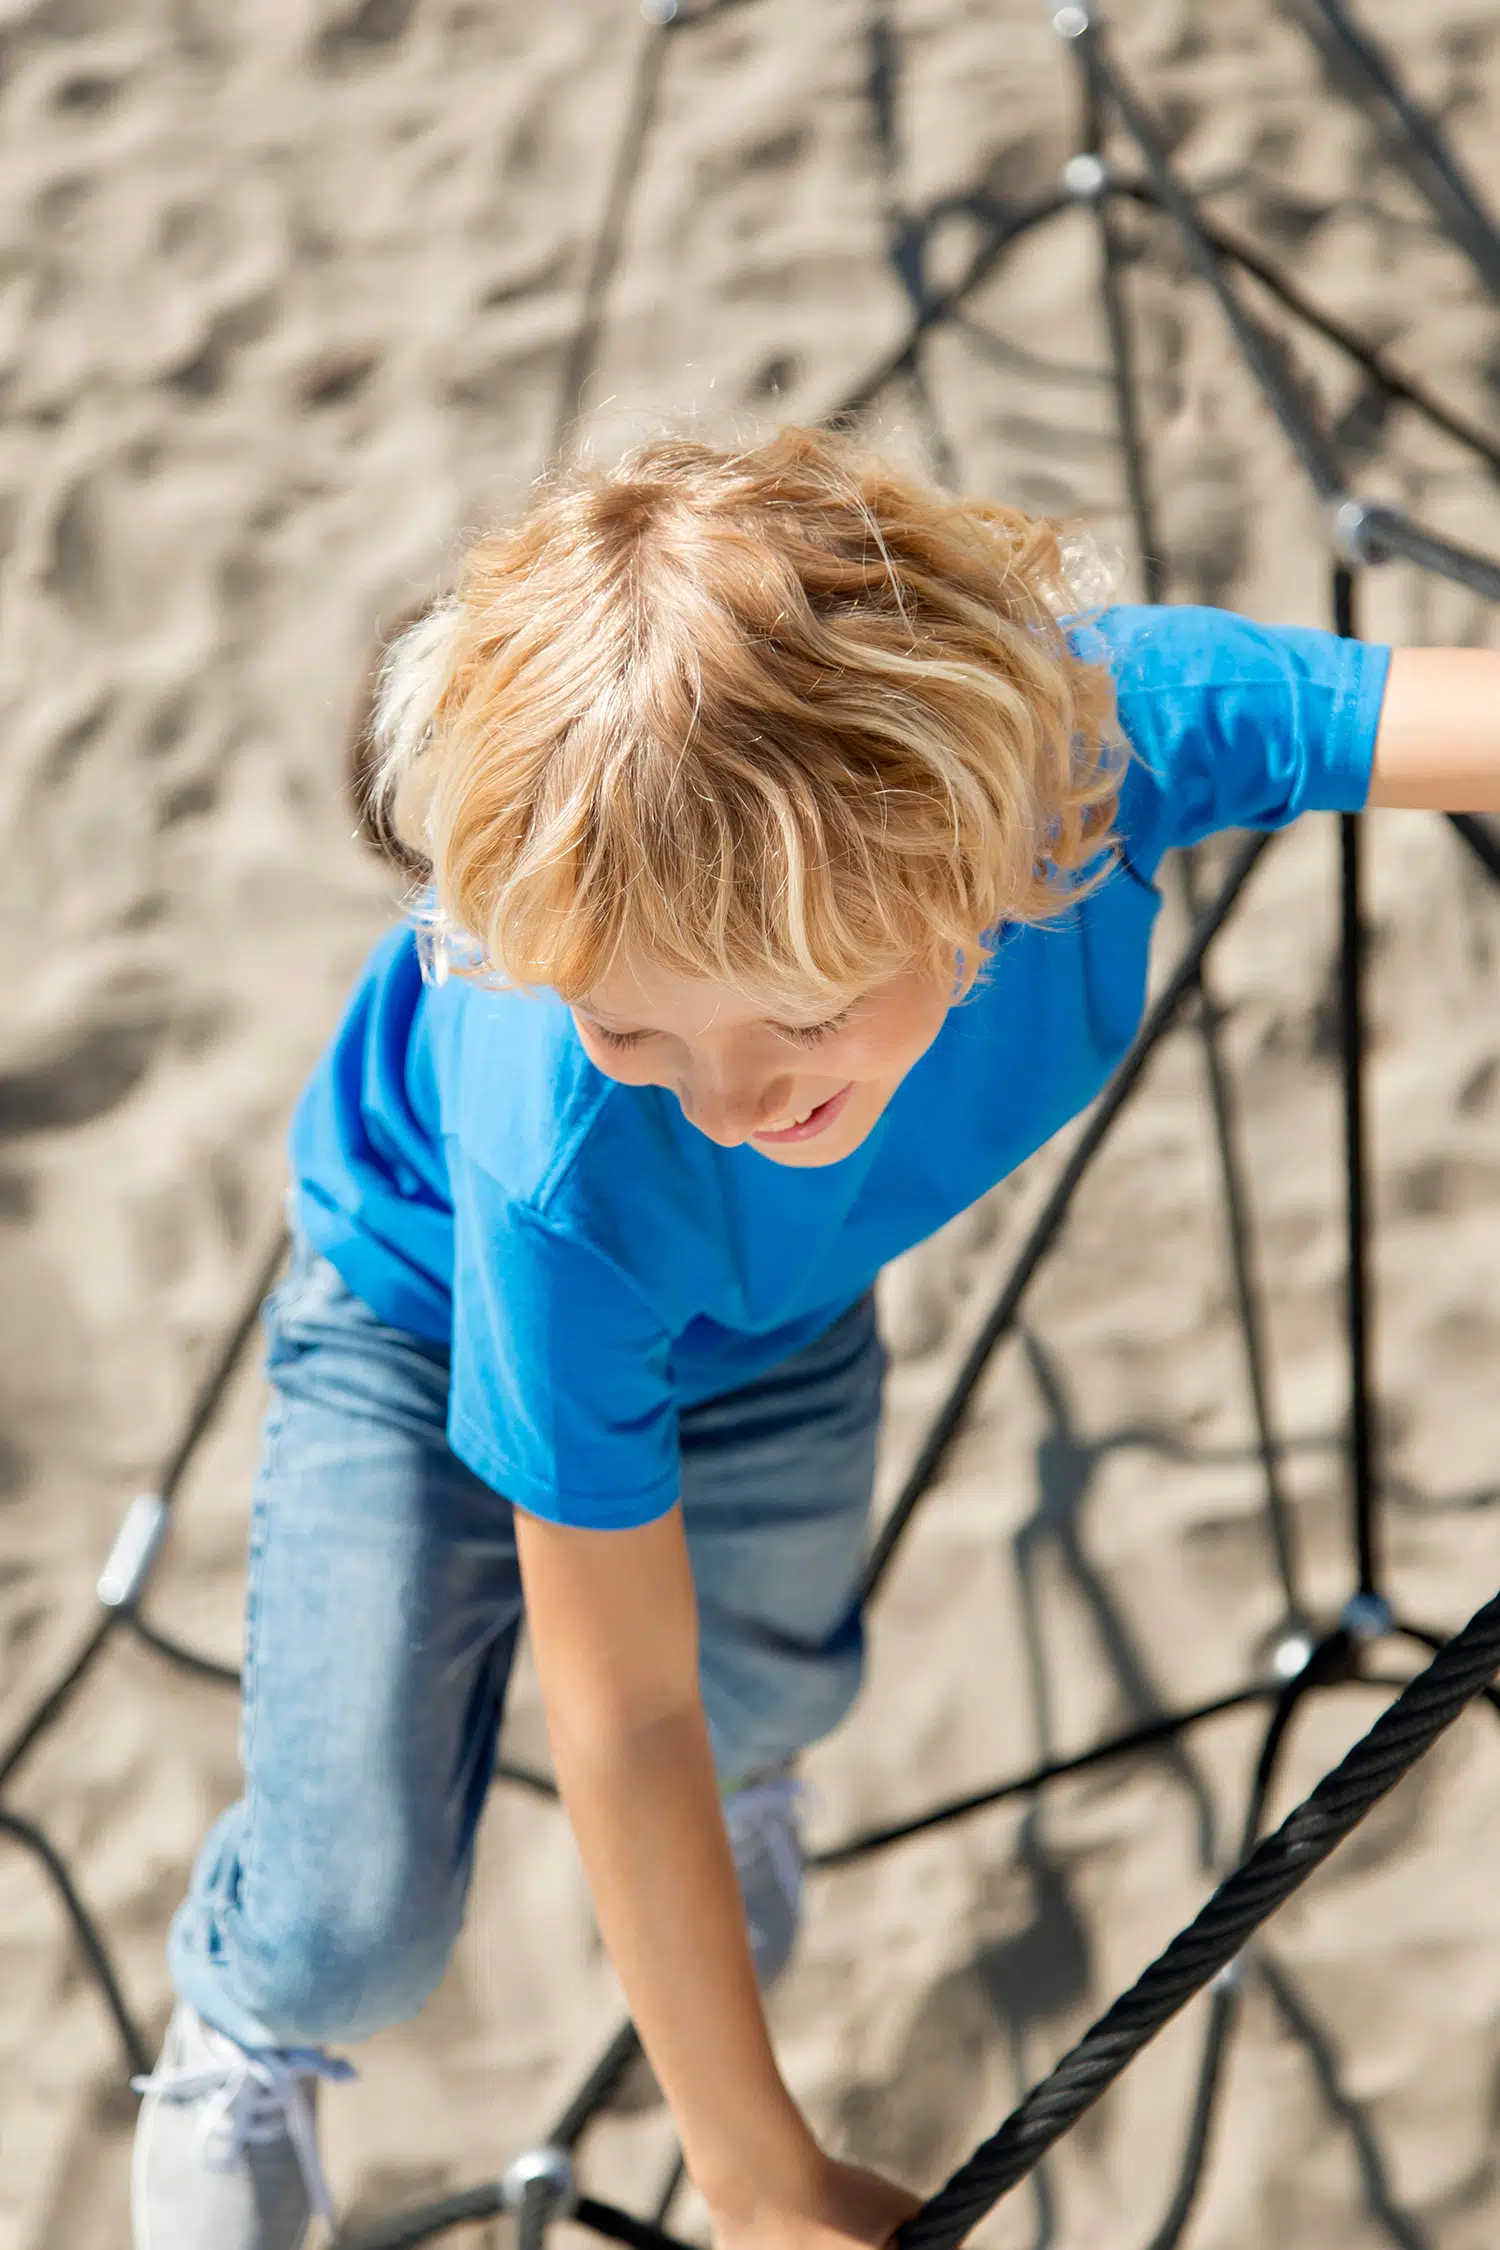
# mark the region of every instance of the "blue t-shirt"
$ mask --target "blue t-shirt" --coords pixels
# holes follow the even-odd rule
[[[976,990],[955,1007],[862,1146],[829,1167],[786,1169],[747,1145],[723,1149],[690,1126],[670,1091],[616,1084],[589,1062],[562,1002],[452,981],[424,984],[412,931],[398,927],[378,944],[296,1114],[291,1139],[296,1211],[305,1233],[384,1321],[452,1347],[450,1441],[479,1476],[527,1512],[595,1528],[639,1525],[667,1511],[678,1493],[677,1410],[736,1387],[814,1338],[864,1292],[881,1267],[981,1196],[1093,1099],[1127,1046],[1143,1011],[1158,864],[1167,849],[1231,827],[1279,827],[1306,810],[1357,811],[1366,799],[1389,652],[1307,629],[1270,629],[1209,609],[1114,607],[1086,630],[1089,649],[1111,662],[1132,759],[1122,788],[1120,867],[1056,923],[1008,930]]]

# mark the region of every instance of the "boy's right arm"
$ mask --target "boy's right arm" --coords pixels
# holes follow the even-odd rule
[[[781,2079],[766,2030],[699,1692],[696,1606],[679,1512],[635,1530],[602,1532],[552,1525],[517,1510],[515,1519],[529,1625],[559,1783],[577,1838],[604,1936],[645,2047],[675,2117],[690,2174],[711,2208],[719,2250],[835,2250],[850,2243],[881,2244],[917,2206],[908,2193],[880,2177],[833,2161],[820,2150]]]

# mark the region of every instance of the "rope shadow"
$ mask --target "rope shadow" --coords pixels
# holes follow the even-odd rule
[[[1346,2133],[1353,2147],[1367,2210],[1397,2250],[1432,2250],[1428,2238],[1396,2202],[1390,2185],[1389,2172],[1377,2135],[1366,2114],[1342,2086],[1337,2050],[1327,2029],[1319,2023],[1287,1970],[1267,1951],[1255,1954],[1252,1973],[1269,1995],[1288,2032],[1306,2056],[1317,2091],[1332,2121]]]
[[[1020,1824],[1014,1865],[1026,1876],[1032,1909],[1027,1924],[978,1950],[970,1970],[1006,2036],[1014,2084],[1024,2088],[1033,2073],[1032,2048],[1034,2033],[1069,2017],[1095,1988],[1089,1930],[1069,1888],[1066,1869],[1046,1847],[1043,1805],[1034,1802]],[[1029,2184],[1035,2211],[1031,2250],[1051,2250],[1057,2239],[1057,2202],[1049,2166],[1037,2166]]]
[[[1051,1691],[1036,1576],[1044,1553],[1054,1553],[1087,1613],[1102,1657],[1131,1721],[1140,1723],[1160,1718],[1166,1708],[1119,1607],[1084,1546],[1082,1519],[1100,1466],[1133,1432],[1091,1441],[1083,1438],[1059,1368],[1032,1330],[1021,1327],[1020,1346],[1047,1421],[1034,1453],[1038,1501],[1033,1515],[1013,1534],[1012,1549],[1021,1599],[1021,1620],[1035,1717],[1037,1757],[1050,1761],[1056,1750]],[[1199,1867],[1211,1867],[1216,1853],[1216,1813],[1211,1794],[1179,1738],[1171,1738],[1161,1746],[1161,1759],[1193,1808]]]
[[[951,490],[961,483],[957,457],[940,417],[924,363],[923,344],[929,328],[921,324],[930,299],[926,276],[931,220],[902,207],[898,184],[901,162],[899,111],[901,88],[901,49],[890,0],[870,0],[865,29],[865,94],[884,197],[887,262],[913,316],[914,340],[902,372],[924,436],[930,467],[938,483]]]
[[[1367,118],[1387,155],[1406,175],[1431,211],[1440,231],[1464,253],[1476,275],[1493,294],[1500,295],[1500,231],[1470,178],[1453,153],[1433,116],[1413,100],[1385,52],[1360,26],[1342,0],[1291,0],[1290,11],[1324,61],[1330,86],[1354,104]]]

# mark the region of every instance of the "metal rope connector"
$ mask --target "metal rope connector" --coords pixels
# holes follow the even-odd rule
[[[1394,1618],[1391,1606],[1383,1596],[1370,1592],[1355,1593],[1346,1605],[1341,1618],[1342,1627],[1352,1640],[1364,1644],[1383,1638],[1393,1630]]]
[[[541,2202],[546,2221],[570,2214],[577,2202],[577,2184],[571,2153],[565,2148],[549,2143],[521,2153],[505,2171],[500,2185],[506,2210],[516,2214]]]
[[[1270,1660],[1272,1672],[1277,1679],[1288,1682],[1299,1677],[1311,1662],[1316,1645],[1312,1635],[1304,1625],[1291,1625],[1279,1636],[1272,1647]]]
[[[168,1525],[168,1506],[159,1493],[141,1493],[130,1504],[96,1584],[97,1599],[105,1607],[114,1611],[133,1608],[143,1593],[158,1558]]]
[[[1493,558],[1452,542],[1413,522],[1399,507],[1345,497],[1331,502],[1331,533],[1336,552],[1345,565],[1378,564],[1398,557],[1468,588],[1487,600],[1500,602],[1500,565]]]
[[[1389,519],[1390,511],[1379,506],[1353,497],[1347,497],[1335,503],[1331,512],[1332,543],[1340,560],[1350,565],[1376,565],[1389,559],[1389,550],[1380,539],[1380,522]]]
[[[1061,182],[1063,190],[1070,198],[1081,203],[1098,203],[1108,193],[1113,181],[1112,168],[1102,156],[1091,152],[1081,152],[1070,157],[1062,167]]]
[[[1066,4],[1053,7],[1051,19],[1053,31],[1060,37],[1074,40],[1090,30],[1092,21],[1089,7],[1079,4]]]

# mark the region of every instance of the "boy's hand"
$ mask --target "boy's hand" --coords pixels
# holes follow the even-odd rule
[[[714,2250],[851,2250],[884,2250],[899,2226],[920,2208],[920,2199],[882,2175],[824,2157],[821,2162],[813,2192],[803,2208],[763,2209],[750,2218],[714,2215]]]

